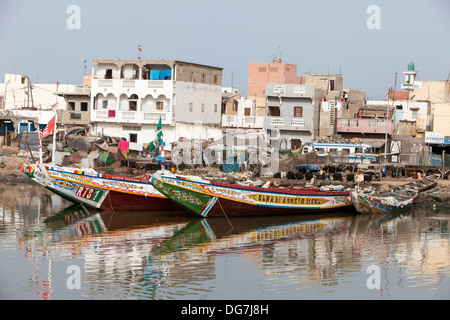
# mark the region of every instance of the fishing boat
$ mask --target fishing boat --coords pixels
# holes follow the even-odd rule
[[[362,189],[352,191],[351,195],[353,204],[355,208],[358,213],[379,214],[383,214],[392,212],[397,210],[406,208],[410,206],[413,202],[417,194],[409,196],[405,195],[400,195],[389,193],[378,193],[373,189]]]
[[[74,203],[80,203],[92,208],[110,211],[116,211],[131,210],[135,211],[150,210],[172,210],[178,207],[174,204],[158,191],[149,183],[150,175],[146,175],[143,177],[131,177],[115,175],[102,174],[92,169],[81,170],[69,167],[49,166],[42,164],[22,164],[22,171],[33,181],[64,198]]]
[[[377,193],[375,189],[371,188],[357,189],[351,192],[352,202],[357,212],[361,213],[378,214],[383,214],[407,208],[413,204],[420,195],[420,193],[430,189],[437,185],[437,183],[441,176],[440,174],[435,174],[433,175],[424,177],[424,178],[410,182],[401,186],[394,188],[389,192],[381,193]]]
[[[351,207],[351,197],[350,192],[345,190],[343,186],[327,186],[319,188],[268,188],[225,183],[207,180],[194,176],[179,176],[165,170],[161,170],[151,175],[150,183],[162,194],[186,210],[200,217],[221,216],[228,216],[273,215],[279,215],[326,212]]]
[[[396,192],[403,191],[417,192],[417,193],[425,191],[430,189],[436,186],[438,181],[441,177],[441,174],[433,174],[417,180],[414,180],[406,184],[393,189],[395,193]]]
[[[115,175],[102,174],[91,168],[81,170],[70,167],[64,167],[55,165],[56,151],[56,135],[57,113],[55,107],[54,114],[52,119],[43,130],[38,132],[39,140],[39,163],[29,165],[25,164],[22,165],[22,170],[29,178],[53,192],[66,199],[74,203],[80,203],[96,209],[114,211],[171,210],[177,208],[172,202],[159,192],[149,183],[150,175],[147,174],[142,177],[131,177]],[[42,139],[53,134],[52,159],[52,163],[50,166],[43,164],[42,143]],[[162,125],[160,117],[157,127],[158,132],[157,135],[158,145],[161,149]],[[155,148],[154,141],[150,144]]]

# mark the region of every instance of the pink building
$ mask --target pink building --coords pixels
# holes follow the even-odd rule
[[[248,75],[247,98],[256,101],[256,108],[265,108],[265,94],[266,84],[270,83],[283,84],[304,84],[304,78],[297,76],[297,65],[282,63],[280,59],[273,59],[272,63],[248,63]]]

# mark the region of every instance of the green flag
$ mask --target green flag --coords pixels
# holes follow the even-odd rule
[[[162,128],[161,116],[160,115],[159,121],[157,126],[157,130],[161,130]]]
[[[162,140],[163,132],[161,131],[160,130],[157,134],[158,139],[161,144]]]
[[[153,152],[156,148],[153,142],[150,142],[149,148],[149,152]]]
[[[159,121],[157,125],[157,131],[156,136],[157,136],[154,141],[150,142],[149,148],[149,152],[151,152],[155,150],[157,148],[162,145],[163,142],[162,139],[163,134],[161,128],[162,130],[162,124],[161,117],[160,115]]]

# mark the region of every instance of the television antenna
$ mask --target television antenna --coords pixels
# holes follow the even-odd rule
[[[138,47],[138,55],[137,59],[140,60],[141,59],[140,54],[142,51],[142,46],[140,45],[136,46]]]

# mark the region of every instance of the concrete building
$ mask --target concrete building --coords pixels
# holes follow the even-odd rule
[[[440,132],[444,133],[445,136],[450,136],[450,128],[449,124],[450,120],[449,112],[450,108],[450,81],[415,81],[413,90],[410,93],[410,102],[425,102],[429,103],[429,131]]]
[[[58,114],[58,129],[64,129],[63,122],[64,122],[63,115],[67,107],[67,102],[62,94],[63,90],[67,94],[74,94],[79,89],[79,85],[57,83],[53,84],[33,84],[28,76],[15,74],[5,74],[4,79],[4,83],[0,83],[0,125],[6,122],[12,121],[15,125],[15,129],[20,133],[24,127],[32,125],[28,130],[32,128],[39,128],[43,130],[53,116],[53,107],[56,106]]]
[[[77,86],[75,92],[58,92],[58,95],[64,97],[67,105],[67,109],[62,111],[58,118],[58,122],[61,122],[62,126],[67,130],[74,127],[83,127],[89,130],[90,126],[90,96],[91,90],[90,86]]]
[[[265,92],[267,84],[271,83],[284,84],[303,84],[303,78],[297,75],[297,65],[282,63],[282,60],[278,58],[274,58],[271,63],[248,63],[248,74],[247,99],[255,100],[256,114],[257,116],[261,116],[265,115],[266,101],[266,96]]]
[[[342,75],[334,74],[307,74],[305,77],[305,83],[313,86],[316,90],[316,97],[317,105],[315,106],[314,121],[314,138],[335,136],[336,131],[336,125],[337,113],[341,108],[342,105],[340,101],[342,96],[343,80]]]
[[[331,99],[333,94],[339,96],[339,94],[343,89],[343,78],[341,74],[307,74],[305,77],[305,84],[309,84],[312,85],[318,89],[322,89]]]
[[[424,130],[439,132],[443,132],[446,136],[450,136],[450,127],[447,125],[450,120],[449,114],[450,104],[450,82],[448,78],[446,81],[419,81],[417,78],[419,72],[415,69],[415,65],[413,61],[410,61],[408,65],[407,70],[403,72],[405,77],[404,83],[400,86],[408,93],[408,97],[402,100],[408,100],[408,104],[412,110],[414,119],[416,113],[423,114],[423,111],[414,112],[414,108],[421,110],[424,108],[418,106],[428,102],[427,111],[427,120],[421,121],[421,119],[425,119],[425,116],[418,117],[417,126],[419,130]],[[399,113],[406,111],[404,110],[399,111],[399,108],[396,108],[396,119],[400,119]],[[403,107],[406,103],[402,103]]]
[[[450,137],[450,128],[449,124],[450,120],[450,103],[435,103],[434,106],[434,110],[432,126],[432,131],[439,132],[443,132],[446,137]]]
[[[279,130],[280,150],[286,150],[297,149],[306,142],[311,142],[314,126],[315,89],[313,85],[289,84],[279,83],[281,84],[266,84],[266,116],[264,120],[264,130],[266,130],[267,136],[271,136],[268,131]]]
[[[156,126],[160,118],[163,126],[164,140],[168,142],[167,146],[181,137],[194,138],[216,138],[221,137],[221,100],[222,68],[181,61],[169,60],[93,60],[92,70],[91,105],[92,106],[90,116],[94,132],[100,134],[126,138],[129,142],[147,143],[155,139]]]
[[[264,116],[256,116],[255,113],[256,108],[255,105],[255,101],[249,99],[241,98],[236,99],[233,97],[228,99],[227,98],[227,102],[224,106],[224,111],[222,115],[222,126],[224,129],[239,128],[243,129],[247,128],[258,129],[262,129],[264,125]]]
[[[400,134],[405,128],[401,127],[405,125],[405,122],[415,122],[416,131],[421,132],[430,131],[431,117],[431,105],[429,101],[422,101],[400,100],[396,100],[391,102],[392,101],[383,102],[383,104],[393,104],[395,109],[394,119],[395,123],[396,133]]]
[[[0,106],[1,110],[21,109],[28,108],[34,108],[37,110],[51,110],[53,105],[57,102],[59,110],[66,110],[66,102],[64,98],[56,95],[59,92],[74,92],[77,86],[72,84],[64,84],[60,83],[48,84],[31,83],[29,76],[14,74],[4,74],[4,83],[0,83],[0,94],[2,97]]]
[[[430,101],[433,111],[433,107],[435,104],[448,103],[450,102],[450,81],[448,80],[446,81],[416,81],[413,89],[410,94],[410,99],[416,101]]]
[[[366,93],[362,91],[356,90],[349,88],[344,88],[343,83],[343,78],[341,74],[307,74],[305,77],[305,83],[314,86],[315,90],[314,136],[314,137],[319,138],[333,137],[337,133],[337,119],[342,118],[354,118],[359,109],[364,103],[366,99]]]

